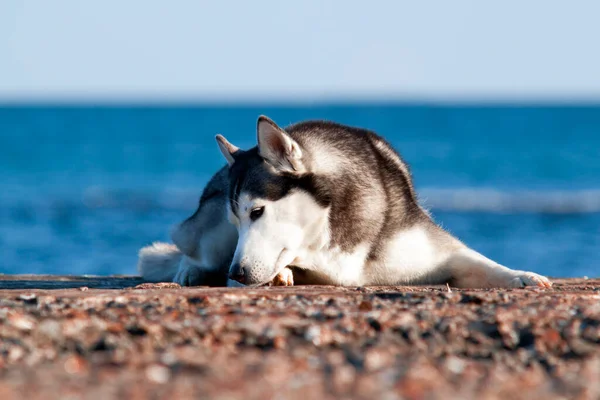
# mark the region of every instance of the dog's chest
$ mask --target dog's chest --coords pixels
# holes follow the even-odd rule
[[[370,259],[369,252],[372,247],[370,243],[364,243],[358,246],[350,252],[345,252],[337,248],[308,252],[302,260],[303,267],[319,273],[328,284],[351,286],[358,285],[387,285],[396,283],[400,284],[417,280],[424,275],[430,274],[438,265],[443,257],[429,237],[424,229],[418,227],[401,231],[386,240],[382,248],[381,253]]]
[[[353,251],[349,252],[342,251],[338,248],[332,248],[306,252],[303,256],[298,259],[298,266],[317,273],[323,281],[322,284],[327,284],[351,286],[363,285],[364,276],[363,272],[369,249],[368,245],[364,244],[356,247]]]

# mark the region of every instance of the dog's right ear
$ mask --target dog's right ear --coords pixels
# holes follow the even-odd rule
[[[221,152],[227,161],[230,167],[235,161],[235,155],[240,149],[236,146],[227,141],[223,135],[217,134],[215,138],[217,142],[219,148]]]
[[[273,121],[262,114],[258,119],[257,126],[257,138],[259,155],[277,170],[296,174],[300,174],[306,171],[302,158],[302,151],[299,144]]]

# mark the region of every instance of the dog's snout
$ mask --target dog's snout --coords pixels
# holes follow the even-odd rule
[[[239,264],[235,264],[230,268],[229,278],[243,284],[245,284],[247,279],[247,274],[245,268],[243,267]]]

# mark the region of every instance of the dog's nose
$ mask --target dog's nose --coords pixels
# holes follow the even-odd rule
[[[239,264],[236,264],[231,267],[229,275],[229,278],[245,285],[247,276],[245,269]]]

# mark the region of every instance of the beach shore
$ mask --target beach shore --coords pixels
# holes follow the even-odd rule
[[[0,275],[0,399],[79,399],[141,398],[170,399],[201,398],[243,399],[309,399],[326,398],[437,399],[500,398],[509,399],[599,398],[600,390],[600,279],[555,279],[553,289],[461,290],[445,287],[383,287],[349,288],[304,286],[243,289],[231,288],[180,288],[175,284],[148,284],[135,277],[69,277]]]

